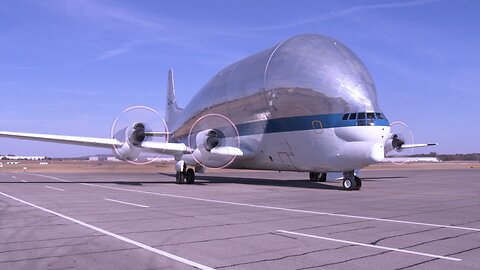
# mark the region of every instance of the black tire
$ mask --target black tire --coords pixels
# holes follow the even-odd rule
[[[362,183],[361,178],[360,178],[356,176],[355,177],[356,185],[355,190],[360,190],[361,186],[362,188]]]
[[[318,174],[314,172],[310,172],[309,175],[309,180],[312,181],[316,181],[316,174]]]
[[[343,181],[343,186],[345,190],[356,190],[357,186],[357,182],[355,178],[351,179],[345,178]]]
[[[180,172],[176,172],[176,184],[183,184],[184,182],[184,177],[185,179],[184,173]]]
[[[194,184],[195,178],[195,173],[193,169],[191,168],[189,168],[186,172],[186,183],[189,184]]]
[[[326,182],[327,177],[327,173],[320,173],[320,174],[318,178],[318,182]]]

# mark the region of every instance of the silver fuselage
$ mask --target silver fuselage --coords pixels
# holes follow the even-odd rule
[[[372,112],[381,113],[377,100],[377,96],[374,83],[366,68],[357,56],[348,48],[336,40],[320,35],[300,35],[230,65],[222,70],[205,85],[192,99],[172,127],[171,142],[185,142],[190,144],[188,137],[193,124],[200,118],[210,114],[220,114],[231,120],[235,125],[240,136],[240,146],[254,154],[244,158],[237,158],[229,167],[238,168],[305,171],[345,171],[357,169],[381,161],[383,157],[383,146],[390,133],[389,122],[385,119],[371,119],[367,125],[356,120],[341,119],[347,113]]]

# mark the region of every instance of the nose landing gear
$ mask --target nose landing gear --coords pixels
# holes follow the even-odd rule
[[[349,172],[344,172],[343,175],[344,173],[343,187],[347,190],[358,190],[361,188],[362,184],[362,183],[361,179],[357,176],[355,175],[353,171]]]

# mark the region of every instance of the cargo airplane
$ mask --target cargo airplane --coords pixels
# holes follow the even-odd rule
[[[142,152],[174,155],[176,162],[176,182],[192,184],[195,180],[195,174],[205,172],[205,168],[227,168],[308,172],[311,181],[324,182],[328,172],[342,172],[343,187],[347,190],[359,190],[363,183],[355,172],[363,167],[383,161],[386,152],[428,146],[436,144],[407,144],[401,134],[391,133],[391,125],[377,103],[377,94],[373,80],[361,60],[348,48],[338,41],[321,35],[298,35],[228,66],[222,70],[202,87],[183,110],[177,106],[174,89],[173,71],[169,70],[165,122],[165,130],[149,130],[148,123],[134,122],[113,133],[111,138],[98,138],[0,131],[0,136],[12,138],[80,145],[113,149],[117,158],[129,161],[136,160]],[[162,141],[152,141],[155,136],[167,137]]]

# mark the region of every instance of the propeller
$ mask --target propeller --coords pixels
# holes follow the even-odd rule
[[[224,168],[231,164],[235,159],[240,146],[240,139],[238,130],[232,121],[226,116],[219,114],[206,114],[195,121],[190,130],[188,136],[188,145],[191,149],[195,149],[192,155],[193,159],[199,164],[210,169],[217,169]]]
[[[125,143],[120,147],[114,145],[114,154],[119,158],[127,161],[133,164],[148,164],[155,161],[159,158],[159,154],[155,154],[142,152],[141,144],[146,141],[152,141],[167,142],[169,134],[167,126],[165,121],[156,110],[146,106],[133,106],[124,110],[114,121],[111,128],[111,138],[115,138],[119,141]]]
[[[391,159],[390,161],[395,164],[401,165],[407,162],[406,158],[402,161],[395,161],[395,158],[398,158],[413,155],[414,148],[410,148],[406,149],[402,148],[403,145],[414,145],[414,139],[413,134],[411,130],[408,125],[403,122],[399,121],[395,121],[390,124],[390,139],[386,141],[385,150],[385,156]]]

